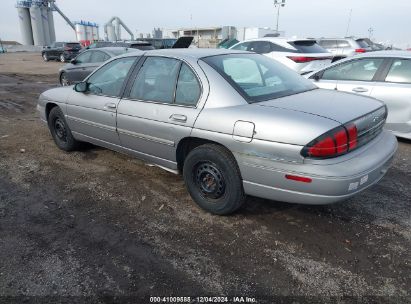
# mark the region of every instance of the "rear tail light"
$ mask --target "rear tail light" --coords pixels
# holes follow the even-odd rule
[[[358,53],[364,53],[367,51],[363,48],[358,48],[360,49],[356,49],[355,52]]]
[[[377,136],[382,130],[385,121],[387,116],[387,111],[385,106],[377,110],[344,125],[336,128],[322,135],[305,146],[301,151],[301,155],[305,157],[316,158],[330,158],[339,156],[347,153],[367,143]]]
[[[333,58],[331,57],[315,57],[297,56],[289,56],[287,57],[297,63],[305,63],[320,60],[330,60]]]

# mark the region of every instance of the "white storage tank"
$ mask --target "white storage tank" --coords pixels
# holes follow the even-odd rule
[[[45,46],[46,44],[45,38],[44,35],[42,17],[40,5],[41,7],[42,3],[37,1],[35,3],[34,0],[30,8],[30,13],[31,21],[33,36],[34,45],[39,46]]]
[[[17,4],[17,8],[19,21],[19,25],[21,33],[22,39],[22,44],[25,45],[34,45],[32,30],[30,14],[29,8],[31,4],[27,1],[19,1]]]
[[[92,28],[92,35],[93,33],[92,38],[93,36],[92,40],[94,41],[98,41],[99,39],[99,29],[98,25],[95,24]]]
[[[81,42],[86,41],[87,39],[86,26],[81,23],[75,23],[76,36],[78,41]]]
[[[107,30],[107,37],[108,41],[117,41],[117,40],[114,27],[114,26],[110,24],[106,26]]]
[[[40,8],[41,12],[41,16],[43,25],[43,30],[45,42],[46,45],[50,45],[51,43],[49,26],[48,13],[48,9],[45,5]]]

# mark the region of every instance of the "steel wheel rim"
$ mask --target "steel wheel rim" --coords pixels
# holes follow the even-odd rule
[[[203,197],[207,199],[212,199],[216,200],[224,196],[226,187],[226,184],[223,175],[219,169],[218,166],[213,163],[208,161],[197,163],[193,170],[194,176],[194,181],[196,186],[200,192]]]
[[[61,78],[61,82],[62,86],[68,86],[69,84],[69,83],[65,74],[62,74]]]
[[[47,55],[45,54],[43,54],[43,59],[46,60],[47,60]]]
[[[54,127],[55,133],[58,139],[64,142],[67,142],[67,134],[66,127],[64,121],[59,118],[56,118],[54,122]]]
[[[65,62],[65,59],[63,55],[61,55],[60,58],[61,62]]]

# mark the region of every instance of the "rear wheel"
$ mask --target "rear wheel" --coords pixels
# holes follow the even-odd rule
[[[192,198],[201,208],[214,214],[225,215],[232,213],[239,209],[242,205],[245,199],[241,176],[238,166],[232,154],[223,147],[213,144],[207,144],[198,147],[192,150],[187,157],[184,163],[183,173],[186,186]]]
[[[43,56],[43,60],[46,62],[50,60],[49,59],[47,53],[43,53],[42,58]]]
[[[61,86],[67,86],[71,85],[70,81],[68,80],[67,75],[65,72],[62,72],[60,76],[60,82]]]
[[[63,54],[61,54],[60,56],[60,60],[63,64],[64,62],[65,64],[66,60]]]
[[[48,123],[49,128],[52,136],[57,146],[61,149],[65,151],[72,151],[78,149],[80,144],[79,142],[75,140],[68,125],[67,124],[63,113],[60,108],[56,106],[56,107],[52,108],[49,114]]]

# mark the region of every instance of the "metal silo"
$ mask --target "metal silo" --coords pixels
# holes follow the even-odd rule
[[[32,30],[30,15],[29,6],[30,8],[31,4],[29,1],[18,1],[16,6],[17,8],[19,20],[19,25],[21,33],[22,39],[22,44],[25,45],[34,45]]]
[[[91,24],[92,23],[86,23],[86,39],[87,43],[90,43],[93,39],[93,28]]]
[[[45,42],[46,45],[50,45],[51,41],[50,36],[49,23],[48,18],[48,14],[47,7],[43,5],[40,9],[41,11],[41,15],[43,26],[43,30]]]
[[[46,43],[44,35],[42,18],[41,9],[42,2],[38,1],[33,1],[31,6],[30,9],[31,22],[33,35],[34,45],[40,46],[44,46]]]
[[[92,28],[92,40],[94,41],[98,41],[99,39],[99,28],[97,24],[94,24]]]
[[[86,32],[86,28],[84,24],[81,22],[76,22],[75,25],[76,36],[78,41],[81,42],[83,42],[87,40]]]
[[[108,24],[107,26],[106,24],[107,34],[108,41],[117,41],[117,38],[115,33],[114,26],[110,24]]]
[[[49,26],[50,42],[52,43],[56,41],[56,37],[54,23],[53,11],[51,7],[49,7],[48,10],[48,20]]]

